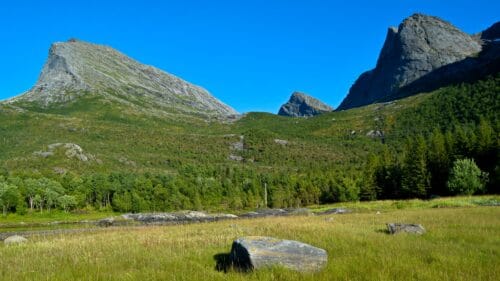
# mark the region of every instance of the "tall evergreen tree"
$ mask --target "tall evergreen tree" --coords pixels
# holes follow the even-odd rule
[[[430,176],[427,167],[427,147],[423,136],[419,135],[412,141],[410,141],[406,149],[402,182],[402,192],[404,197],[411,198],[416,198],[414,197],[422,198],[427,196],[427,192],[430,184]]]

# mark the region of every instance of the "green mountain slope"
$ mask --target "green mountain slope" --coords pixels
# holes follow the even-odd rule
[[[280,207],[306,205],[316,203],[359,199],[371,181],[367,165],[369,157],[389,152],[395,164],[405,162],[404,144],[420,135],[427,139],[436,128],[444,132],[454,132],[458,129],[473,133],[477,131],[481,120],[486,120],[492,131],[487,149],[494,152],[481,168],[490,172],[491,184],[498,178],[499,76],[472,84],[444,88],[431,93],[418,95],[388,103],[376,104],[350,110],[333,112],[310,118],[290,118],[264,113],[248,113],[234,123],[182,114],[156,115],[98,95],[88,94],[69,103],[39,107],[32,104],[0,105],[0,162],[5,178],[33,178],[48,177],[60,182],[67,192],[80,198],[78,205],[111,208],[122,211],[159,210],[186,208],[238,208],[263,206],[263,184],[269,187],[269,206]],[[474,157],[478,155],[472,148],[462,157]],[[378,197],[387,196],[380,191]],[[472,139],[470,145],[477,145]]]

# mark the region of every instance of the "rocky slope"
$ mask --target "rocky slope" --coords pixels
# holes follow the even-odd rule
[[[277,115],[285,116],[298,117],[307,117],[316,115],[327,112],[333,111],[333,108],[317,99],[306,94],[298,92],[294,92],[291,96],[288,102],[282,105]]]
[[[56,104],[63,104],[89,94],[95,94],[147,109],[155,109],[170,112],[190,113],[221,116],[237,114],[235,110],[221,102],[204,89],[194,85],[154,67],[142,64],[109,47],[92,44],[72,39],[67,42],[54,43],[50,49],[48,59],[36,84],[32,89],[23,94],[8,101],[9,103],[34,102],[42,107],[46,107]]]
[[[383,100],[389,100],[397,96],[400,89],[415,82],[422,77],[444,66],[458,62],[470,57],[477,56],[482,50],[481,41],[461,31],[449,23],[438,18],[419,14],[414,14],[402,22],[398,28],[393,27],[389,28],[386,38],[375,68],[362,74],[351,88],[347,96],[341,104],[338,109],[346,109],[360,106]]]

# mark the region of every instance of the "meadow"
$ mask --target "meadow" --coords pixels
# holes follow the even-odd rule
[[[182,225],[103,228],[92,232],[30,237],[28,243],[15,246],[0,245],[0,280],[500,280],[500,208],[493,206],[481,206],[483,202],[498,202],[498,197],[463,197],[450,199],[398,201],[379,201],[364,203],[347,203],[332,205],[353,208],[353,213],[341,215],[319,215],[232,220],[209,223]],[[329,258],[326,268],[318,273],[299,273],[281,268],[270,268],[247,273],[230,270],[226,273],[216,270],[216,256],[229,253],[233,239],[249,235],[261,235],[302,241],[327,250]],[[428,232],[421,236],[408,234],[388,235],[384,225],[389,222],[421,223]]]

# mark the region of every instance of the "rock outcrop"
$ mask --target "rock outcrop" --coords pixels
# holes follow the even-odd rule
[[[226,116],[238,114],[235,110],[219,101],[203,88],[194,85],[154,67],[142,64],[107,46],[92,44],[72,39],[67,42],[54,43],[50,49],[48,59],[35,86],[27,92],[8,101],[9,103],[22,102],[34,102],[43,107],[55,104],[64,104],[89,94],[98,94],[112,100],[143,107],[147,109],[152,108],[170,112],[192,113],[219,116]]]
[[[297,241],[277,239],[272,237],[252,236],[240,238],[234,241],[232,247],[230,255],[230,259],[235,267],[246,271],[265,267],[280,266],[302,272],[313,271],[319,271],[326,265],[328,257],[325,250]]]
[[[419,14],[414,14],[402,22],[398,28],[393,27],[389,28],[386,38],[375,68],[362,74],[353,85],[338,109],[343,110],[368,104],[378,101],[386,101],[399,97],[414,94],[422,90],[424,84],[426,89],[438,87],[443,83],[421,83],[418,87],[407,88],[404,94],[398,92],[403,88],[416,82],[421,78],[447,65],[462,61],[467,58],[477,56],[482,50],[481,42],[473,37],[461,31],[449,23],[436,17]],[[437,82],[442,79],[438,78]]]
[[[317,99],[306,94],[298,92],[294,92],[287,103],[283,104],[279,110],[278,115],[284,116],[297,117],[308,117],[320,114],[327,112],[333,111],[333,108]]]

